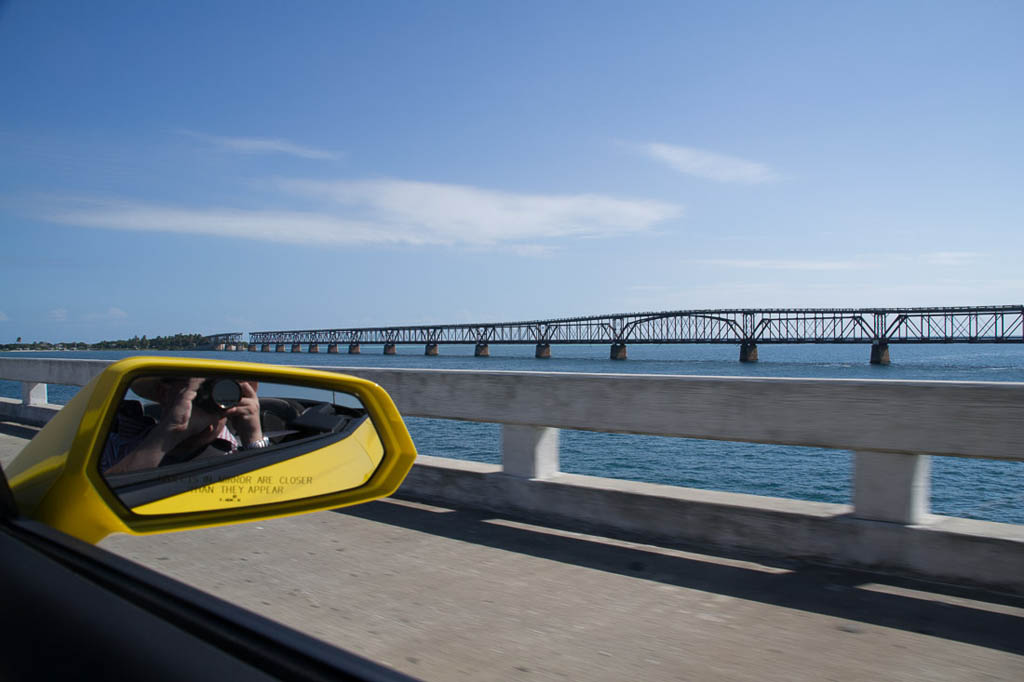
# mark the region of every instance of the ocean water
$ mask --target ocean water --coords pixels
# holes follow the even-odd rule
[[[491,358],[474,358],[472,346],[442,346],[438,357],[425,357],[420,346],[399,346],[397,356],[383,356],[381,346],[363,346],[361,355],[245,352],[151,353],[290,364],[371,367],[661,374],[728,376],[995,381],[1024,382],[1024,345],[894,345],[890,346],[892,365],[870,366],[868,345],[760,345],[758,363],[738,363],[738,347],[730,345],[630,345],[628,361],[614,362],[608,359],[609,346],[553,345],[551,359],[534,359],[532,345],[491,345]],[[567,472],[717,490],[837,503],[851,502],[852,456],[849,452],[823,449],[561,430],[560,437],[560,469]],[[931,510],[938,514],[1013,523],[1024,523],[1024,463],[933,457]],[[500,425],[411,418],[406,420],[419,453],[493,463],[500,463]],[[141,353],[125,351],[42,353],[4,353],[0,356],[115,359]],[[73,387],[50,386],[49,401],[64,403],[78,390]],[[0,381],[0,396],[18,397],[20,384]]]

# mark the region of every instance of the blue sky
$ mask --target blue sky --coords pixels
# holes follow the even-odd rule
[[[71,3],[14,1],[0,6],[0,288],[0,340],[87,340],[176,333],[507,320],[649,310],[730,307],[847,307],[1023,303],[1024,219],[1024,4],[1017,2],[637,2],[221,2]]]

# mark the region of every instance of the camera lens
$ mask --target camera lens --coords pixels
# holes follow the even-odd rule
[[[234,407],[240,402],[242,395],[241,387],[238,382],[232,379],[215,379],[210,389],[210,398],[220,409],[225,410]]]

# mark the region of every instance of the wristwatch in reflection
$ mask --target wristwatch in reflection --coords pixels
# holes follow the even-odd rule
[[[250,444],[243,446],[238,449],[242,450],[247,450],[265,448],[270,445],[270,441],[269,437],[265,436],[260,439]]]

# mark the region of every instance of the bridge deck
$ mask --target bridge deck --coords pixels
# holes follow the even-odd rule
[[[1024,679],[1024,600],[866,574],[715,555],[583,535],[470,512],[428,506],[406,501],[383,501],[351,509],[223,528],[148,537],[115,536],[103,541],[104,548],[334,644],[427,680],[685,679],[696,680],[1017,680]],[[0,456],[5,462],[35,430],[0,422]]]
[[[258,331],[249,333],[249,344],[487,344],[712,343],[855,343],[878,342],[923,343],[1024,343],[1024,305],[1009,306],[921,308],[690,310],[631,313],[528,321],[272,331]]]

